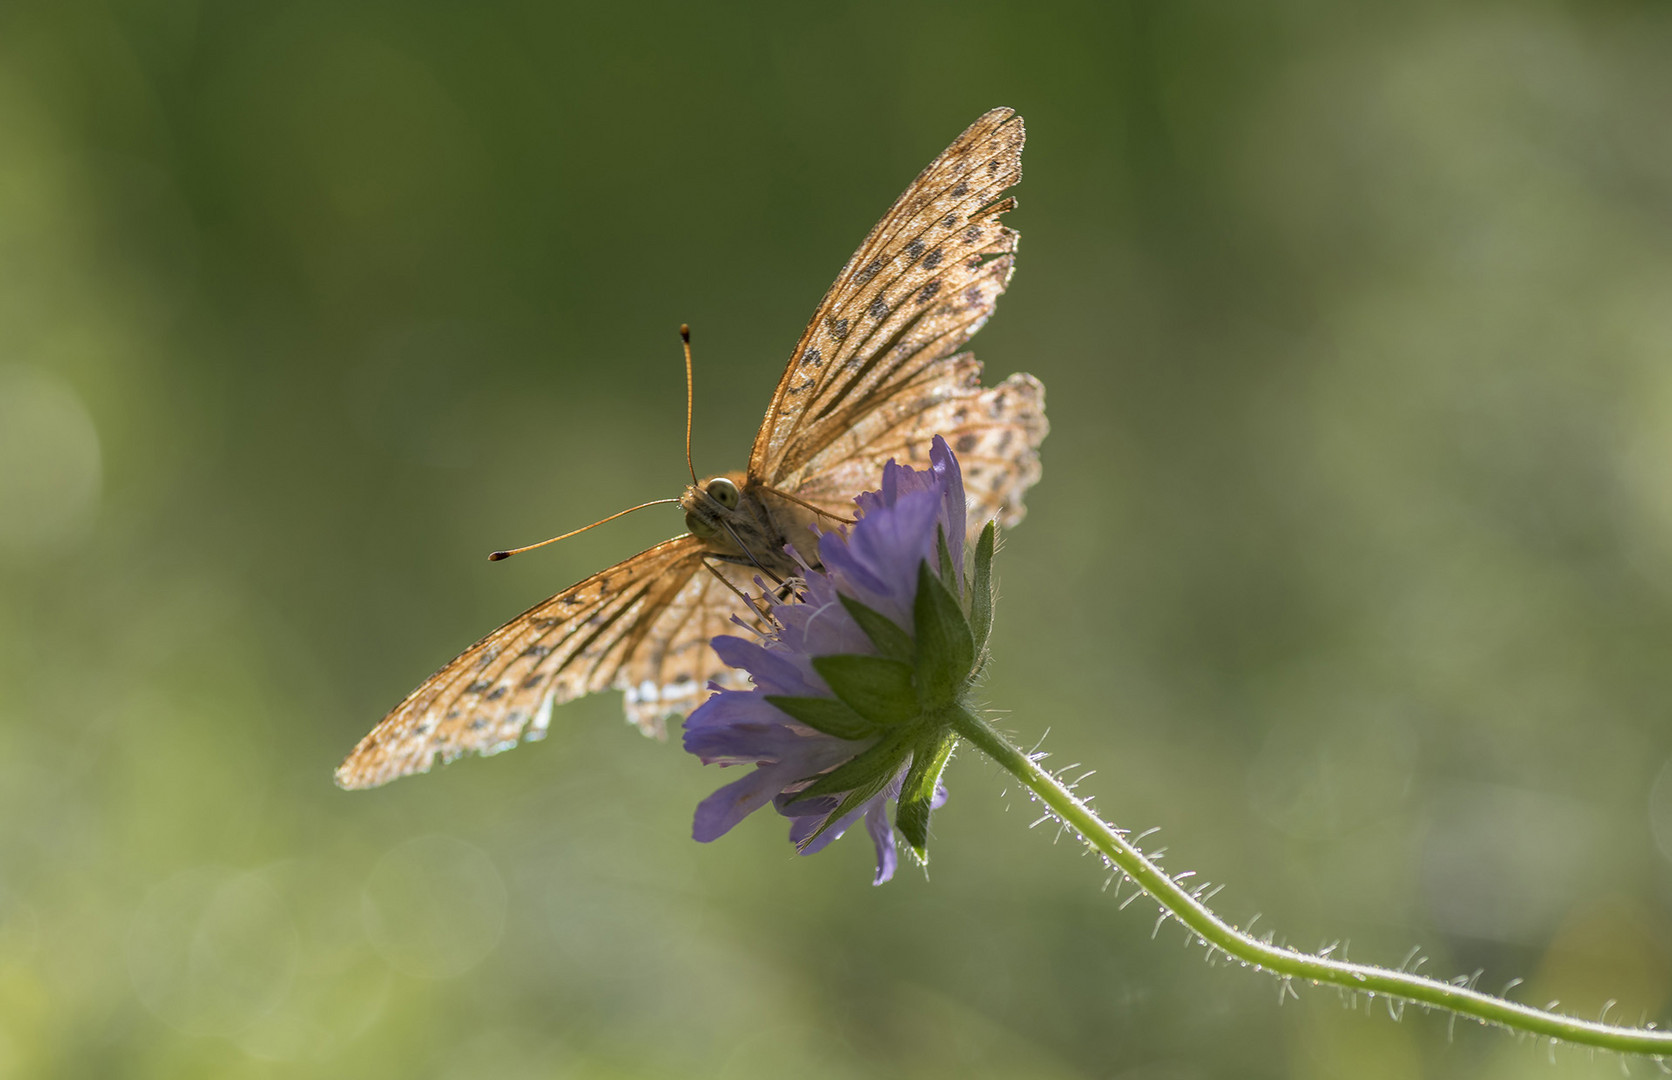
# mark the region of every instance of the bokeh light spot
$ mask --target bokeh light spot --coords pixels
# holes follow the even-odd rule
[[[239,873],[219,867],[200,867],[175,876],[152,890],[142,902],[131,924],[126,951],[131,984],[144,1006],[169,1025],[190,1034],[220,1035],[238,1032],[276,1007],[288,991],[297,962],[299,943],[295,925],[281,897],[259,873]]]
[[[370,872],[363,894],[363,919],[369,941],[392,967],[406,974],[427,978],[449,978],[463,973],[481,962],[499,941],[505,925],[507,894],[503,879],[489,856],[478,848],[448,835],[434,835],[411,839],[390,850]]]

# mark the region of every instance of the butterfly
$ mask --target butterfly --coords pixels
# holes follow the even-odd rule
[[[992,389],[981,387],[981,363],[960,348],[987,321],[1011,277],[1018,235],[1000,219],[1017,204],[1003,193],[1020,179],[1023,118],[1003,107],[982,115],[916,178],[864,240],[820,302],[779,381],[744,470],[689,485],[680,498],[688,531],[567,588],[494,630],[422,683],[364,738],[335,773],[341,788],[370,788],[472,752],[493,754],[546,735],[554,705],[606,688],[624,689],[627,718],[648,735],[663,737],[667,718],[685,715],[719,685],[740,685],[707,644],[712,637],[735,630],[734,619],[763,630],[769,617],[748,592],[757,581],[782,583],[803,573],[797,557],[817,567],[816,526],[843,519],[856,494],[874,487],[887,460],[923,463],[933,434],[944,436],[960,458],[972,524],[1014,525],[1024,515],[1023,494],[1041,475],[1037,448],[1047,432],[1042,384],[1030,375],[1014,374]]]

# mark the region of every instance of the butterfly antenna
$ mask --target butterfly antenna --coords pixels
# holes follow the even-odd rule
[[[514,549],[497,551],[490,554],[489,561],[498,561],[563,540],[641,509],[651,506],[679,502],[678,498],[668,498],[646,502],[616,513],[586,526],[534,544]]]
[[[687,411],[685,437],[685,453],[693,487],[698,483],[691,457],[691,439],[694,389],[693,368],[690,343],[690,329],[688,324],[681,324],[680,331],[683,346],[687,391]]]

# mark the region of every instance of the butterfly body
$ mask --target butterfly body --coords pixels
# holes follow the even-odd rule
[[[741,567],[751,568],[776,582],[800,575],[801,568],[785,549],[790,546],[808,565],[819,566],[812,527],[818,514],[767,492],[741,472],[733,472],[687,487],[680,499],[689,532],[703,542],[710,558]]]
[[[932,435],[944,436],[961,461],[972,531],[995,519],[1008,528],[1024,516],[1023,495],[1040,476],[1038,447],[1048,431],[1041,383],[1019,373],[990,388],[981,385],[981,364],[961,347],[989,318],[1012,273],[1018,234],[1000,220],[1016,203],[1002,194],[1021,178],[1022,120],[1009,109],[994,109],[977,120],[918,176],[861,244],[826,293],[788,361],[751,451],[747,468],[686,487],[679,500],[689,532],[651,547],[554,595],[485,636],[417,687],[365,737],[335,773],[343,788],[372,787],[470,752],[492,754],[546,734],[554,705],[611,687],[625,691],[626,717],[648,735],[663,736],[668,719],[689,713],[716,684],[734,685],[739,676],[713,656],[711,637],[765,624],[756,579],[774,589],[818,562],[814,525],[827,530],[848,516],[855,496],[876,486],[886,460],[925,464]]]

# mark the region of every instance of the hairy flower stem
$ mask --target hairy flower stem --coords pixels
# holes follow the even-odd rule
[[[1062,820],[1204,942],[1244,962],[1284,978],[1323,983],[1443,1009],[1488,1023],[1571,1043],[1660,1058],[1672,1056],[1672,1031],[1619,1027],[1577,1019],[1519,1004],[1462,986],[1396,970],[1332,959],[1269,944],[1225,922],[1096,814],[1068,788],[983,719],[959,707],[952,716],[954,729],[1021,781]]]

